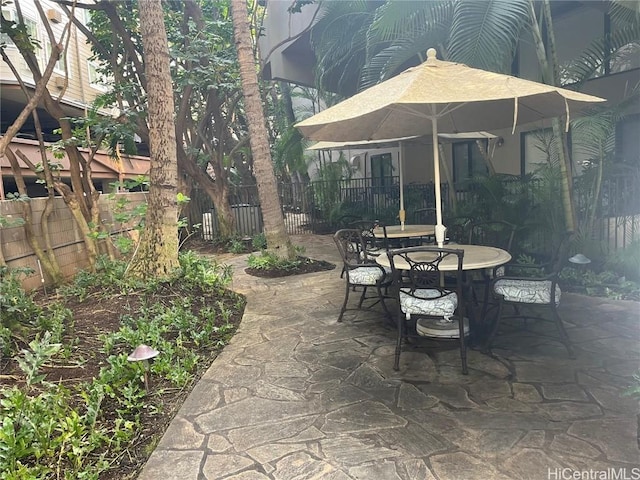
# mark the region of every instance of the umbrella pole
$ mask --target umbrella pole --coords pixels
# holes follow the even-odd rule
[[[405,230],[405,224],[406,214],[404,206],[404,185],[403,170],[404,150],[404,146],[403,142],[399,142],[399,172],[400,194],[400,206],[399,217],[401,226],[401,230]]]
[[[435,195],[436,220],[435,231],[436,240],[438,247],[442,248],[444,243],[445,233],[445,228],[442,223],[442,211],[440,177],[439,152],[438,145],[437,116],[431,117],[432,131],[433,154],[434,162],[434,173]]]

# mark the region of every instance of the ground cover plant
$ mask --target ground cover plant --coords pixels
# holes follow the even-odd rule
[[[296,246],[298,255],[293,260],[282,259],[264,249],[258,254],[250,254],[247,260],[248,267],[244,270],[247,274],[260,277],[274,278],[314,272],[335,269],[335,264],[325,261],[312,259],[302,255],[303,249]]]
[[[282,259],[266,250],[267,245],[263,234],[259,234],[249,238],[243,239],[238,236],[230,239],[218,238],[208,241],[195,238],[191,238],[185,243],[188,248],[204,254],[237,254],[250,253],[247,259],[247,268],[243,271],[250,275],[265,278],[274,278],[330,270],[335,269],[335,264],[326,261],[314,259],[304,256],[304,247],[300,246],[295,247],[298,255],[293,259]]]
[[[0,347],[2,351],[0,385],[0,476],[4,479],[126,479],[135,477],[191,388],[236,330],[245,305],[244,297],[229,291],[232,270],[191,252],[180,254],[180,271],[166,281],[133,282],[123,281],[126,263],[101,261],[97,274],[82,272],[73,283],[46,297],[42,293],[31,295],[21,291],[19,277],[23,273],[4,269],[0,273],[1,310]],[[147,363],[127,361],[131,352],[141,343],[152,347],[160,353]],[[142,379],[148,376],[148,389]]]

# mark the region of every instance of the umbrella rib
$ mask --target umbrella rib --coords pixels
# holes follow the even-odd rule
[[[442,117],[451,113],[460,108],[466,106],[468,102],[462,102],[454,104],[450,103],[447,103],[442,110],[438,112],[436,109],[437,104],[431,104],[433,115],[426,115],[422,112],[408,105],[403,105],[401,110],[407,113],[423,118],[428,118],[432,120],[436,118]]]
[[[383,126],[387,119],[391,114],[393,110],[394,109],[389,109],[381,120],[371,134],[368,139],[370,141],[374,139],[376,134],[382,126]]]

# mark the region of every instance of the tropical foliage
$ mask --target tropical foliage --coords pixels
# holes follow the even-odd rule
[[[158,421],[163,427],[175,411],[175,397],[188,389],[234,333],[245,303],[244,298],[227,290],[231,280],[230,269],[190,253],[180,255],[180,270],[165,281],[123,281],[124,263],[101,259],[97,273],[81,272],[73,282],[60,290],[56,301],[45,307],[21,290],[12,271],[0,269],[0,288],[3,312],[10,311],[10,319],[3,314],[0,335],[5,371],[14,375],[4,375],[0,403],[0,468],[3,478],[19,479],[48,478],[99,479],[106,475],[130,479],[145,461],[158,438],[150,435],[150,426]],[[95,307],[103,302],[112,311],[120,305],[128,304],[114,324],[105,309],[100,311],[101,321],[117,326],[110,332],[103,324],[100,337],[80,326],[66,306],[71,304],[80,311],[83,304]],[[153,345],[160,353],[149,366],[128,360],[129,354],[140,344]],[[52,371],[70,372],[63,381],[52,381]],[[13,325],[7,336],[4,324]]]
[[[480,2],[469,0],[418,2],[392,0],[384,2],[354,1],[321,3],[322,12],[312,31],[312,43],[318,59],[317,72],[318,87],[348,96],[381,81],[425,60],[426,50],[434,46],[443,58],[494,71],[509,72],[518,41],[528,18],[528,0],[492,0]]]
[[[316,76],[318,88],[350,95],[399,73],[408,67],[423,62],[426,49],[434,46],[442,58],[489,70],[509,73],[522,38],[531,38],[538,59],[542,80],[558,86],[570,83],[572,88],[580,88],[587,79],[610,72],[615,61],[631,57],[640,47],[639,11],[636,4],[623,1],[608,2],[611,32],[596,40],[574,59],[564,64],[559,64],[552,16],[557,11],[549,0],[538,2],[531,0],[457,0],[425,2],[390,0],[383,2],[321,2],[319,19],[311,32],[311,40],[318,59]],[[574,144],[583,139],[591,139],[590,165],[598,167],[587,172],[591,179],[592,201],[591,205],[576,207],[572,193],[573,173],[580,170],[571,159],[565,132],[558,121],[554,122],[554,140],[548,143],[549,162],[559,168],[559,190],[562,194],[559,203],[563,207],[555,227],[574,231],[580,228],[588,230],[593,223],[602,179],[610,162],[604,159],[612,156],[611,141],[615,120],[621,118],[623,109],[619,107],[617,113],[600,113],[600,120],[590,119],[581,124],[574,123]],[[630,95],[623,103],[635,101],[634,95]],[[579,214],[585,225],[575,223]],[[609,114],[605,127],[601,119]],[[585,209],[589,212],[576,212],[577,208]]]

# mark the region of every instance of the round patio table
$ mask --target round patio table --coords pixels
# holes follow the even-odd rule
[[[394,239],[420,237],[433,236],[435,233],[435,225],[420,225],[422,224],[413,225],[405,224],[404,228],[403,230],[401,225],[392,225],[386,226],[386,234],[387,238]],[[378,238],[384,238],[384,231],[382,227],[378,227],[373,230],[374,237]]]
[[[507,251],[494,247],[477,245],[455,244],[448,244],[444,248],[464,250],[463,265],[463,270],[467,271],[472,270],[479,270],[496,267],[509,262],[512,257]],[[448,257],[439,264],[440,271],[452,271],[457,270],[457,259],[454,257]],[[429,261],[435,258],[433,253],[427,252],[418,252],[410,255],[410,258],[416,261]],[[409,265],[403,258],[399,257],[395,259],[395,268],[405,270],[411,269]],[[389,258],[385,255],[376,256],[376,262],[384,267],[390,267],[390,263]]]
[[[508,263],[512,257],[508,252],[499,248],[487,246],[459,244],[448,244],[444,248],[463,250],[464,252],[462,269],[466,271],[481,270],[492,268]],[[429,332],[429,336],[448,338],[455,338],[459,333],[457,324],[453,322],[446,322],[436,319],[428,319],[421,325],[424,332]],[[457,256],[449,256],[438,265],[439,271],[457,271]],[[409,255],[413,261],[430,261],[435,259],[435,254],[430,252],[418,252]],[[410,266],[402,257],[398,256],[394,259],[395,268],[402,270],[409,270]],[[390,268],[390,261],[387,255],[379,255],[375,259],[378,264],[384,267]],[[473,313],[471,309],[469,313]]]

